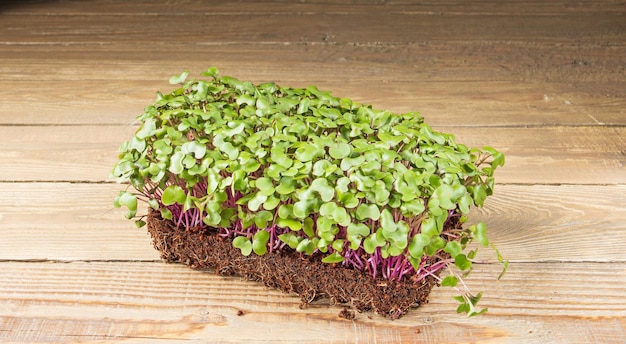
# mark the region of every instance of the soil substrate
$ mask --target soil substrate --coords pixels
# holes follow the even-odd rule
[[[148,230],[152,237],[154,246],[160,253],[162,258],[168,262],[178,262],[186,264],[195,269],[210,269],[222,275],[239,275],[251,280],[262,282],[266,286],[290,293],[295,293],[301,297],[303,309],[308,303],[321,299],[329,299],[331,303],[350,307],[360,312],[372,310],[379,314],[395,319],[403,315],[411,308],[426,303],[428,295],[436,282],[435,278],[430,276],[417,283],[405,279],[398,281],[375,280],[367,273],[333,264],[322,263],[319,256],[303,256],[294,251],[269,252],[261,257],[253,253],[249,256],[243,256],[238,248],[234,248],[230,239],[218,236],[216,232],[207,229],[187,230],[176,227],[172,221],[162,219],[158,211],[151,211],[148,216],[147,223]],[[345,318],[345,307],[339,315]]]

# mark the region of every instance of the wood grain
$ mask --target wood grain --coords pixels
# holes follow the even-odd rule
[[[413,40],[435,41],[458,40],[466,41],[485,40],[500,40],[501,32],[506,32],[508,41],[525,41],[530,37],[533,41],[549,43],[560,42],[595,42],[595,32],[601,32],[608,40],[618,41],[623,33],[624,24],[619,15],[602,11],[571,11],[564,15],[535,15],[524,12],[510,13],[496,13],[482,12],[480,16],[468,15],[460,8],[453,12],[424,10],[401,7],[395,12],[392,7],[370,5],[357,8],[344,6],[340,8],[317,6],[313,13],[296,5],[281,4],[282,11],[272,11],[278,4],[258,12],[258,7],[248,4],[256,10],[248,11],[239,4],[232,4],[216,11],[210,6],[202,6],[181,15],[177,13],[163,13],[156,15],[148,8],[135,7],[132,21],[125,12],[104,14],[93,12],[49,15],[38,15],[37,26],[24,25],[23,17],[37,14],[4,13],[4,25],[10,29],[10,35],[0,33],[0,41],[10,42],[49,43],[52,36],[61,41],[86,43],[99,42],[145,42],[155,37],[164,42],[230,42],[252,41],[260,43],[315,41],[338,43],[394,42]],[[447,30],[431,30],[433,21]],[[290,28],[286,30],[267,29],[274,28],[279,24]],[[576,25],[584,19],[586,26]]]
[[[417,343],[470,341],[520,343],[571,342],[619,343],[624,337],[626,321],[626,291],[620,285],[626,282],[626,266],[622,263],[601,264],[585,263],[567,265],[540,263],[514,264],[504,279],[494,283],[498,270],[497,265],[479,265],[466,281],[471,289],[484,289],[483,304],[490,311],[482,317],[468,319],[455,313],[454,291],[436,287],[431,296],[431,302],[396,321],[389,321],[372,313],[357,313],[354,321],[342,320],[337,315],[341,307],[315,304],[304,310],[299,309],[299,299],[235,277],[222,277],[176,265],[157,263],[84,263],[0,263],[0,314],[2,318],[0,340],[32,342],[139,342],[150,340],[176,341],[181,340],[197,341],[209,338],[216,343],[239,341],[254,343],[277,341],[313,343],[341,343],[350,342],[387,343],[408,342]],[[583,275],[588,277],[571,284],[571,276]]]
[[[529,14],[547,16],[561,16],[573,13],[603,13],[609,10],[613,13],[625,13],[626,9],[622,6],[616,6],[614,2],[590,0],[578,1],[574,4],[557,0],[526,2],[509,1],[504,3],[496,0],[482,0],[474,1],[470,4],[462,1],[448,1],[444,3],[419,3],[409,0],[386,2],[363,0],[336,0],[332,2],[317,0],[295,3],[287,1],[264,1],[262,6],[252,1],[239,1],[235,4],[214,1],[209,4],[201,0],[188,0],[184,2],[138,0],[128,3],[122,0],[105,0],[94,3],[87,7],[78,2],[69,1],[51,4],[25,1],[10,3],[3,10],[3,14],[76,15],[150,15],[159,14],[172,15],[203,14],[218,15],[255,14],[259,15],[301,13],[309,14],[328,13],[361,13],[376,10],[395,13],[420,13],[434,15],[444,13],[450,13],[472,15],[510,15]]]
[[[626,216],[625,185],[592,186],[574,185],[498,185],[495,194],[488,200],[484,210],[475,210],[471,215],[472,224],[484,219],[490,229],[490,237],[507,259],[517,262],[561,261],[626,262]],[[136,229],[131,221],[124,219],[124,210],[112,208],[112,199],[124,187],[114,184],[40,183],[5,183],[1,185],[0,204],[0,260],[105,260],[153,260],[158,258],[144,229]],[[495,257],[486,248],[478,258],[494,262]]]
[[[161,81],[171,73],[177,73],[182,68],[205,70],[209,62],[238,77],[264,81],[276,79],[301,82],[306,79],[314,82],[335,78],[343,80],[362,79],[409,81],[413,83],[427,81],[513,81],[576,82],[577,89],[587,82],[601,87],[604,82],[622,82],[626,73],[621,62],[626,48],[623,44],[576,43],[538,44],[533,42],[495,41],[470,42],[460,41],[413,41],[359,44],[297,43],[258,44],[254,43],[198,43],[194,44],[172,43],[164,44],[136,43],[131,46],[114,42],[104,44],[63,42],[62,49],[52,55],[48,53],[58,43],[36,44],[0,44],[0,51],[6,62],[0,68],[4,78],[20,80],[36,70],[41,80],[75,80],[107,77],[112,80],[123,78],[157,78]],[[98,60],[102,68],[94,69],[89,67],[89,60]],[[611,93],[624,91],[604,86],[601,91]],[[277,55],[282,56],[279,62],[273,58]],[[26,59],[29,65],[21,64]]]
[[[271,78],[281,85],[293,87],[305,87],[313,84],[340,97],[348,97],[358,102],[399,113],[419,111],[431,125],[492,126],[559,125],[626,125],[625,100],[614,96],[599,95],[597,91],[587,94],[571,89],[543,83],[493,82],[426,82],[422,83],[394,82],[392,74],[389,79],[374,81],[331,78],[325,81],[318,78],[296,82],[284,82]],[[125,125],[133,122],[134,118],[143,111],[144,107],[154,102],[157,91],[170,92],[174,87],[165,83],[170,76],[181,72],[184,68],[180,67],[163,74],[159,81],[141,80],[85,80],[76,82],[66,81],[0,81],[0,95],[4,100],[0,105],[0,124],[10,125],[115,124]],[[15,93],[20,94],[20,98],[10,97]],[[332,68],[325,73],[332,73]]]
[[[626,85],[625,4],[615,0],[471,1],[450,0],[433,2],[353,0],[267,1],[140,0],[52,1],[3,1],[0,5],[0,333],[0,343],[170,342],[437,343],[624,343],[626,336],[626,197]],[[491,310],[481,317],[469,319],[456,314],[452,290],[437,287],[427,305],[394,322],[370,313],[357,314],[354,322],[337,317],[340,307],[319,303],[300,311],[298,299],[235,277],[227,278],[161,262],[145,229],[136,229],[111,202],[121,187],[106,179],[120,144],[138,128],[133,118],[154,100],[156,91],[169,91],[168,78],[187,69],[195,75],[210,66],[218,66],[223,74],[255,82],[275,81],[284,86],[302,87],[314,84],[343,97],[397,112],[420,111],[428,123],[470,146],[492,145],[507,154],[507,165],[498,172],[495,195],[472,213],[469,222],[486,221],[492,241],[512,263],[503,281],[494,281],[500,271],[491,253],[483,249],[467,282],[472,291],[484,291],[482,304]]]

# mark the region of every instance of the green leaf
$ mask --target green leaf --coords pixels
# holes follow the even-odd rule
[[[362,203],[364,204],[359,205],[356,210],[356,217],[359,221],[360,220],[370,219],[375,221],[379,219],[380,215],[380,211],[377,205],[375,204],[368,204]]]
[[[119,208],[119,207],[123,206],[128,208],[130,210],[136,210],[137,208],[137,197],[133,194],[129,192],[126,192],[122,191],[116,198],[114,202],[115,207]]]
[[[350,180],[349,178],[344,176],[337,179],[335,189],[338,193],[347,193],[349,190]]]
[[[492,168],[495,168],[499,166],[503,166],[505,162],[505,158],[503,154],[492,147],[487,146],[483,146],[483,150],[490,154],[493,158],[493,159],[491,163]]]
[[[330,242],[330,241],[334,240],[335,234],[338,229],[334,220],[330,218],[321,216],[316,220],[317,228],[317,234],[322,238]]]
[[[293,206],[293,215],[298,218],[302,219],[306,218],[309,214],[309,210],[311,203],[306,200],[300,200],[302,201],[295,202]]]
[[[472,195],[472,196],[476,205],[481,207],[483,206],[487,196],[487,194],[485,186],[481,184],[479,184],[474,186],[470,188]]]
[[[320,215],[327,218],[332,219],[333,219],[333,216],[334,212],[337,208],[337,204],[333,202],[328,202],[321,205],[319,211]]]
[[[439,236],[434,236],[436,237],[431,237],[430,240],[429,244],[425,247],[425,253],[429,256],[434,256],[437,252],[445,247],[446,243],[444,239]]]
[[[181,205],[185,203],[187,196],[186,192],[180,186],[176,185],[170,185],[164,190],[162,194],[161,201],[165,206],[168,206],[176,203]]]
[[[381,213],[380,224],[384,231],[395,231],[396,229],[396,224],[393,218],[393,216],[389,210],[385,208]]]
[[[273,220],[274,216],[272,212],[263,210],[255,214],[255,225],[259,228],[264,228],[268,227],[268,223]]]
[[[283,219],[287,219],[291,217],[293,212],[293,206],[289,204],[282,204],[278,209],[278,214],[279,218]]]
[[[436,220],[433,218],[427,218],[422,221],[421,226],[421,233],[427,235],[428,237],[432,237],[437,236],[440,234]]]
[[[265,196],[269,196],[273,194],[274,194],[275,190],[273,182],[268,178],[264,177],[259,177],[255,182],[256,186],[259,190],[260,193]]]
[[[456,205],[454,201],[454,190],[451,186],[446,184],[442,184],[433,192],[433,197],[439,201],[439,207],[450,210],[451,209],[455,209]]]
[[[462,247],[460,243],[456,241],[449,241],[444,248],[444,252],[449,253],[451,257],[455,257],[462,252]]]
[[[236,98],[236,104],[239,105],[245,104],[249,106],[251,106],[255,104],[256,100],[253,96],[246,94],[242,94]]]
[[[284,228],[288,228],[293,231],[297,231],[301,230],[303,225],[302,222],[296,220],[279,218],[276,223],[279,227]]]
[[[323,258],[322,261],[324,263],[331,263],[329,264],[339,263],[343,262],[345,259],[339,252],[336,251],[331,254]]]
[[[385,205],[389,199],[390,193],[390,192],[387,188],[385,183],[381,180],[377,180],[372,190],[374,192],[375,196],[375,200],[378,205]]]
[[[459,210],[460,210],[462,214],[468,214],[470,210],[470,207],[474,205],[473,200],[469,193],[467,193],[461,197],[458,201]]]
[[[213,169],[209,169],[206,171],[207,193],[208,194],[212,194],[216,191],[219,186],[221,180],[221,176]]]
[[[487,228],[485,223],[483,222],[479,222],[481,223],[476,224],[474,228],[473,235],[474,238],[485,247],[489,247],[489,241],[487,237]]]
[[[228,129],[223,129],[222,134],[227,136],[228,137],[232,137],[239,134],[243,133],[243,132],[246,127],[246,125],[240,122],[234,121],[236,122],[229,122],[228,125]]]
[[[222,224],[222,221],[225,221],[229,219],[223,219],[220,213],[216,212],[209,212],[203,219],[203,223],[210,227],[217,227],[217,226]]]
[[[249,200],[247,205],[249,210],[253,211],[257,211],[264,203],[267,199],[269,197],[259,192],[258,192],[254,194],[254,197]]]
[[[259,162],[253,159],[251,159],[247,161],[242,165],[242,169],[247,173],[250,174],[256,172],[261,166]]]
[[[468,270],[472,267],[472,263],[467,258],[464,254],[459,254],[454,257],[455,265],[459,270],[463,271]]]
[[[351,151],[351,147],[350,145],[346,143],[341,142],[334,145],[329,148],[329,154],[332,158],[337,159],[342,159],[350,155]]]
[[[340,167],[343,171],[347,171],[356,166],[358,166],[362,165],[365,161],[365,157],[362,155],[359,156],[354,158],[345,158],[341,161],[340,166]]]
[[[138,139],[137,137],[133,137],[130,142],[128,148],[130,150],[134,149],[135,150],[138,152],[143,153],[146,147],[146,141],[143,139]]]
[[[414,258],[421,258],[424,253],[424,248],[429,244],[431,240],[429,236],[421,233],[415,235],[411,240],[408,247],[409,254]]]
[[[282,177],[280,180],[279,184],[276,188],[275,190],[278,194],[283,195],[288,195],[293,193],[296,189],[296,184],[293,178],[289,177]]]
[[[491,164],[492,168],[495,168],[499,166],[504,166],[505,162],[505,158],[504,154],[498,152],[494,157],[492,162]]]
[[[300,102],[297,110],[297,114],[303,114],[309,111],[310,101],[310,99],[308,98],[303,98]]]
[[[191,141],[183,144],[181,148],[181,152],[184,154],[193,154],[196,160],[197,159],[202,159],[204,156],[206,152],[206,146],[196,141]]]
[[[364,224],[360,223],[352,223],[347,226],[347,238],[350,242],[350,248],[354,250],[358,249],[361,243],[362,238],[366,237],[370,234],[370,230],[368,226]]]
[[[379,239],[377,233],[371,233],[370,235],[363,240],[363,247],[365,251],[369,254],[375,253],[374,252],[377,247],[382,247],[385,243],[385,241]]]
[[[256,102],[256,106],[257,110],[256,112],[257,116],[264,116],[270,113],[271,113],[272,106],[271,106],[270,102],[267,98],[263,97],[259,97]]]
[[[290,248],[295,250],[298,246],[300,242],[303,238],[297,235],[292,232],[287,232],[289,233],[285,233],[278,236],[280,240],[289,246]]]
[[[360,204],[360,200],[354,195],[351,193],[345,193],[339,197],[339,202],[343,204],[345,208],[350,209],[352,209],[356,207]]]
[[[152,209],[157,210],[159,209],[159,204],[157,200],[155,199],[150,199],[146,202],[148,202],[148,204]]]
[[[310,189],[319,193],[322,201],[327,202],[333,199],[335,195],[335,191],[333,187],[329,184],[327,178],[317,178],[311,183]]]
[[[333,241],[331,245],[332,249],[339,252],[343,251],[346,240],[342,239],[337,239]]]
[[[183,166],[191,172],[191,169],[196,166],[196,160],[193,156],[189,155],[185,155],[182,161]]]
[[[234,146],[229,142],[225,142],[225,143],[219,146],[219,149],[226,154],[227,154],[229,160],[236,160],[239,154],[239,149]]]
[[[313,166],[313,170],[312,171],[313,175],[319,177],[327,175],[326,169],[331,166],[332,166],[332,163],[327,160],[323,159],[316,161]]]
[[[164,219],[170,220],[174,217],[173,216],[170,210],[166,208],[163,208],[160,210],[161,216]]]
[[[389,145],[389,147],[394,147],[398,145],[404,138],[405,140],[405,136],[398,135],[398,136],[383,132],[378,134],[378,138],[383,142]]]
[[[183,212],[186,212],[194,206],[194,197],[193,197],[189,194],[187,194],[185,198],[185,200],[183,204]]]
[[[307,238],[303,238],[298,244],[296,248],[296,252],[305,253],[308,255],[312,254],[316,248],[316,247],[315,243],[311,240]]]
[[[337,223],[338,224],[342,226],[347,226],[351,223],[351,219],[346,209],[340,206],[337,206],[333,211],[332,217]]]
[[[293,164],[293,160],[283,153],[284,152],[277,153],[273,150],[272,149],[271,158],[271,159],[284,169],[286,169],[290,168]]]
[[[251,253],[253,248],[252,247],[252,242],[247,237],[243,236],[239,236],[235,238],[234,238],[232,243],[234,247],[240,249],[241,253],[245,256],[249,256]]]
[[[184,157],[185,159],[185,154],[180,151],[177,151],[171,156],[170,165],[168,169],[172,173],[177,175],[181,174],[184,169],[183,162]]]
[[[441,286],[455,287],[457,285],[458,281],[458,280],[454,275],[450,275],[446,277],[441,281]]]
[[[303,232],[310,238],[315,236],[314,227],[315,223],[314,222],[311,218],[305,218],[303,222]]]
[[[276,208],[280,203],[280,199],[272,195],[271,194],[263,204],[263,208],[266,210],[272,210]]]
[[[265,254],[267,251],[267,243],[270,237],[270,233],[265,230],[261,230],[254,234],[252,241],[252,248],[255,253],[260,256]]]
[[[334,202],[328,202],[321,205],[320,210],[320,215],[326,218],[331,219],[336,223],[343,226],[347,226],[351,223],[351,219],[346,209],[342,207]]]
[[[144,121],[144,122],[136,134],[137,139],[142,140],[143,140],[155,134],[156,130],[156,122],[153,118],[149,118]]]
[[[300,161],[302,162],[306,162],[314,160],[319,154],[319,152],[318,148],[314,145],[307,145],[297,149],[295,152],[295,158]]]
[[[184,71],[179,75],[170,77],[169,82],[171,84],[184,84],[185,81],[189,74],[189,72],[188,71]]]
[[[214,78],[218,76],[219,74],[218,68],[214,67],[209,67],[206,72],[201,73],[202,76],[209,76]]]
[[[420,199],[416,199],[406,202],[402,203],[401,208],[403,215],[410,217],[413,216],[417,216],[424,212],[425,208],[423,201]]]

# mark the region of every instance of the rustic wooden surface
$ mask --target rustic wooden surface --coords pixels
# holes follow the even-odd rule
[[[160,342],[445,343],[622,343],[626,341],[626,4],[609,0],[488,1],[445,1],[420,4],[410,1],[245,1],[241,2],[104,0],[89,1],[4,1],[0,6],[0,301],[0,342],[81,343],[106,342]],[[160,261],[145,231],[136,229],[111,202],[120,187],[107,178],[119,145],[137,129],[135,118],[160,90],[169,91],[168,78],[188,68],[194,75],[214,65],[224,74],[257,82],[274,81],[291,87],[315,84],[336,94],[395,111],[420,111],[435,128],[456,134],[458,141],[474,146],[491,145],[505,152],[508,164],[497,173],[496,192],[483,209],[473,211],[472,221],[486,220],[493,240],[512,264],[506,277],[496,282],[499,267],[486,252],[467,282],[472,290],[482,290],[488,313],[472,320],[456,314],[452,290],[436,288],[429,304],[394,322],[374,314],[358,313],[353,321],[338,318],[339,308],[319,303],[301,311],[298,299],[235,277],[225,278]]]

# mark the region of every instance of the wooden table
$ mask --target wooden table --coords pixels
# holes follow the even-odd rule
[[[393,343],[397,342],[582,343],[624,343],[626,336],[626,7],[622,1],[473,1],[450,1],[415,4],[410,1],[326,1],[205,3],[201,1],[104,0],[100,1],[18,1],[0,4],[0,322],[0,342],[208,342]],[[485,250],[468,282],[471,289],[484,292],[482,303],[490,312],[472,319],[456,314],[452,290],[435,288],[429,304],[394,322],[374,314],[358,313],[353,321],[338,318],[339,308],[320,304],[301,311],[298,299],[236,277],[226,278],[160,261],[147,233],[123,218],[123,211],[112,207],[112,199],[121,187],[107,177],[117,157],[117,147],[138,129],[134,117],[153,101],[157,90],[169,91],[168,78],[188,68],[195,76],[210,66],[218,66],[223,74],[256,82],[273,81],[286,86],[316,85],[335,94],[396,112],[418,111],[437,129],[455,134],[459,142],[472,146],[492,145],[506,153],[507,165],[497,173],[495,195],[472,214],[471,222],[487,221],[492,239],[512,265],[504,279],[496,281],[500,267]]]

